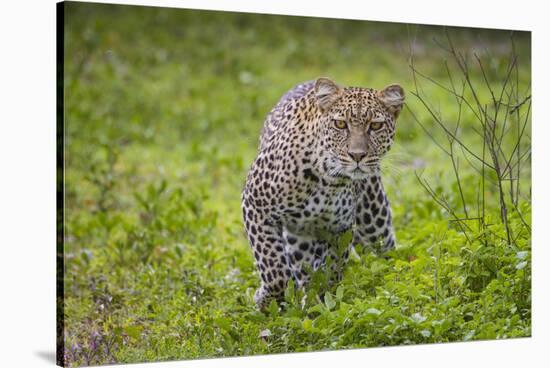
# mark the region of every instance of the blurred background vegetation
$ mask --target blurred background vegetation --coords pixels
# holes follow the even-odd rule
[[[65,120],[64,357],[68,365],[82,365],[257,354],[531,336],[530,287],[530,33],[373,22],[65,2],[64,108]],[[332,291],[324,302],[304,307],[289,293],[284,312],[273,309],[266,315],[256,311],[252,298],[258,280],[241,221],[240,194],[248,169],[254,159],[263,118],[282,94],[298,83],[327,75],[342,85],[381,88],[390,83],[400,83],[407,91],[407,107],[399,118],[396,142],[384,165],[384,181],[394,212],[399,247],[386,260],[358,250],[339,288]],[[518,158],[502,178],[470,156],[465,148],[493,163],[485,132],[491,121],[499,121],[497,154]],[[449,47],[449,39],[471,68],[464,74]],[[509,196],[507,213],[502,217],[498,183]],[[501,86],[507,103],[495,104],[494,92]],[[456,155],[451,160],[446,152],[452,146]],[[506,112],[486,120],[502,107]],[[456,133],[453,140],[442,126]]]

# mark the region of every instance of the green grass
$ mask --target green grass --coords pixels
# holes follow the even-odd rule
[[[248,169],[254,159],[263,118],[282,94],[297,83],[324,75],[344,84],[379,88],[396,81],[410,93],[414,85],[408,65],[409,41],[416,34],[416,65],[431,77],[445,77],[445,53],[432,40],[445,38],[443,28],[346,21],[69,3],[66,7],[65,38],[65,267],[64,282],[65,356],[69,365],[135,362],[458,341],[531,336],[531,238],[516,210],[508,215],[515,241],[507,245],[499,220],[498,199],[494,188],[486,187],[487,218],[492,220],[491,232],[472,229],[470,243],[420,185],[414,174],[419,170],[457,209],[461,204],[450,162],[414,120],[411,111],[428,127],[433,121],[419,101],[408,92],[406,109],[399,118],[397,139],[386,163],[385,184],[393,209],[399,247],[384,259],[358,249],[346,271],[342,283],[328,293],[324,302],[311,300],[302,308],[299,293],[288,292],[284,311],[273,306],[265,315],[256,310],[252,296],[259,282],[241,221],[240,194]],[[492,79],[498,81],[510,51],[508,32],[453,29],[452,35],[463,50],[490,48]],[[527,34],[519,34],[516,43],[519,59],[518,83],[525,89],[530,86],[530,40]],[[456,101],[431,84],[423,90],[451,122],[456,115]],[[463,161],[464,194],[472,209],[477,202],[478,174]],[[520,211],[530,225],[530,168],[528,162],[523,169]],[[462,137],[475,151],[482,147],[466,113]],[[483,85],[482,75],[473,73],[473,83]]]

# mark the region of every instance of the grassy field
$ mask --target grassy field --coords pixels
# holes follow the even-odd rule
[[[521,337],[531,335],[530,122],[520,140],[514,138],[520,120],[528,118],[528,104],[518,105],[503,134],[505,151],[516,144],[523,155],[511,192],[517,191],[517,205],[506,214],[511,242],[501,221],[498,192],[489,173],[485,186],[480,186],[480,170],[461,157],[459,181],[450,160],[438,145],[450,145],[421,99],[414,96],[415,84],[408,60],[413,51],[415,66],[430,78],[447,79],[446,61],[459,87],[460,74],[448,53],[437,44],[447,41],[444,28],[393,24],[98,5],[67,4],[65,26],[65,121],[64,354],[68,366],[166,360]],[[379,88],[396,81],[407,91],[407,107],[399,118],[396,142],[384,165],[384,181],[393,209],[399,247],[383,259],[358,248],[340,285],[323,300],[300,306],[300,293],[288,292],[283,311],[273,305],[265,315],[257,311],[252,297],[259,282],[241,221],[240,194],[248,169],[254,159],[263,118],[282,94],[297,83],[326,75],[341,84]],[[530,94],[530,34],[515,34],[513,48],[509,32],[449,29],[458,50],[471,56],[475,50],[487,64],[487,76],[475,71],[475,58],[469,78],[480,91],[476,97],[489,106],[491,94],[482,88],[486,79],[498,86],[503,81],[512,50],[518,54],[513,79],[522,97]],[[485,155],[472,110],[457,108],[458,99],[425,78],[418,90],[447,123],[461,117],[460,137],[468,149]],[[472,220],[467,230],[427,192],[414,173],[428,181],[436,196],[442,196],[458,214],[470,211],[470,217],[483,217],[484,225]],[[484,204],[480,215],[480,197]]]

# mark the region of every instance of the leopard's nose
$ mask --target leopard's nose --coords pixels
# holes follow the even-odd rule
[[[354,161],[359,162],[366,156],[366,152],[357,150],[359,151],[350,150],[349,152],[348,150],[348,154]]]

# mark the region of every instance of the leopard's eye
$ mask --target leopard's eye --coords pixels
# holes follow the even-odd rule
[[[345,129],[347,126],[346,122],[342,120],[335,120],[334,123],[335,127],[339,129]]]
[[[370,124],[370,129],[373,130],[378,130],[383,126],[383,122],[379,121],[372,121]]]

